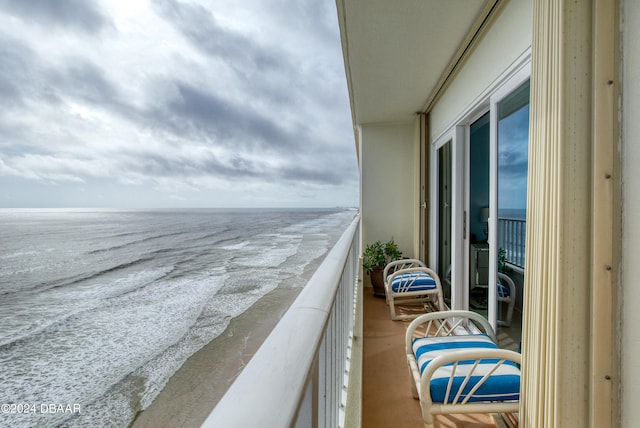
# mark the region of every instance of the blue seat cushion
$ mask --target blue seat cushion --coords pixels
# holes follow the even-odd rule
[[[391,287],[394,292],[400,292],[417,291],[432,290],[436,290],[436,281],[431,276],[424,272],[410,272],[408,273],[402,274],[395,277],[391,284]]]
[[[490,349],[498,349],[497,345],[486,335],[463,335],[459,336],[415,338],[412,345],[421,374],[431,361],[438,356],[457,350]],[[519,366],[511,361],[507,361],[498,368],[491,375],[467,401],[472,402],[519,400],[520,382],[520,371]],[[452,362],[437,369],[434,374],[430,383],[430,388],[432,401],[436,403],[444,403],[448,384],[454,367]],[[484,375],[491,371],[498,359],[482,359],[464,388],[459,401],[463,401]],[[475,364],[475,360],[467,360],[458,362],[447,403],[452,403],[460,387]]]
[[[497,293],[498,297],[505,298],[511,297],[510,296],[510,289],[509,287],[502,284],[498,284],[497,287]]]

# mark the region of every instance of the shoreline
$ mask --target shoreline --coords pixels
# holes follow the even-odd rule
[[[171,377],[165,386],[148,408],[138,413],[129,426],[133,428],[154,428],[160,426],[200,427],[204,421],[244,367],[262,344],[315,272],[330,250],[324,255],[315,259],[306,266],[302,275],[285,281],[257,301],[247,310],[231,320],[225,331],[191,356],[185,362]]]

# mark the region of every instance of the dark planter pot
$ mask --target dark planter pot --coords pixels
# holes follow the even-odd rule
[[[380,297],[386,297],[384,285],[384,279],[383,275],[384,267],[374,267],[370,274],[371,282],[374,291],[374,295]]]

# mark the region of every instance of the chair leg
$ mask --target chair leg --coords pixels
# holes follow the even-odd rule
[[[434,420],[433,415],[428,411],[424,411],[426,410],[422,409],[423,416],[424,428],[434,428]]]
[[[412,397],[415,399],[419,400],[419,395],[415,382],[411,381],[412,393]]]
[[[396,314],[394,299],[391,297],[390,299],[389,297],[389,302],[390,316],[392,320],[398,320],[398,318]]]
[[[512,322],[513,310],[514,310],[515,302],[513,299],[507,300],[502,300],[503,303],[507,303],[507,311],[506,318],[504,321],[499,319],[497,321],[499,326],[508,327],[510,327]]]
[[[507,310],[506,322],[505,325],[506,327],[510,327],[512,322],[513,310],[514,310],[515,302],[512,298],[509,302]]]

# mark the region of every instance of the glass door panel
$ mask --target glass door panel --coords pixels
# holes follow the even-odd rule
[[[529,98],[530,84],[526,82],[498,103],[497,116],[497,220],[491,224],[496,226],[497,270],[496,310],[499,329],[505,332],[513,343],[504,345],[515,349],[519,347],[521,332],[521,317],[524,271],[526,210],[527,206],[528,141],[529,131]]]
[[[452,253],[451,249],[452,229],[452,144],[450,140],[442,146],[437,152],[438,172],[438,246],[437,250],[438,254],[438,274],[442,279],[443,292],[445,301],[451,307],[451,267]]]
[[[468,188],[468,241],[469,245],[468,268],[469,275],[468,282],[468,295],[469,309],[487,317],[488,306],[489,262],[488,225],[490,182],[490,113],[488,112],[470,125],[469,134],[469,162],[467,182]]]

